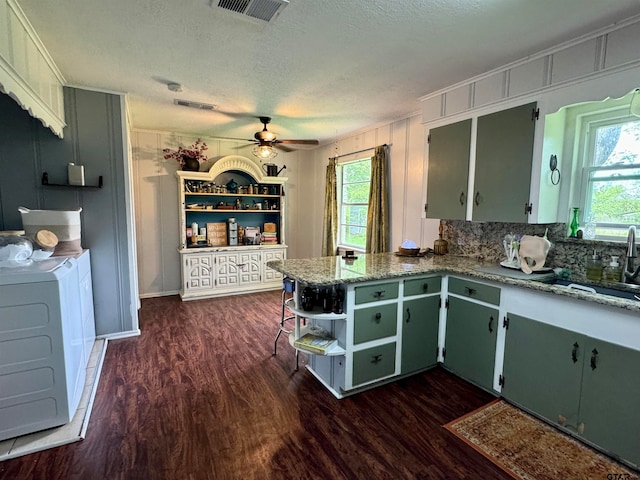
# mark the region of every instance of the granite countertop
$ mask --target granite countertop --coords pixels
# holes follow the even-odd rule
[[[305,284],[316,286],[326,286],[396,278],[436,273],[451,274],[458,274],[501,283],[598,303],[640,313],[640,301],[629,300],[606,295],[590,293],[536,281],[556,274],[533,274],[528,276],[518,271],[512,271],[491,263],[480,261],[473,257],[446,255],[441,256],[429,255],[422,257],[403,257],[389,252],[379,254],[360,254],[356,260],[344,259],[339,256],[280,260],[267,262],[267,266]]]

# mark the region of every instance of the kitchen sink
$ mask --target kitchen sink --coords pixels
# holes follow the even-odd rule
[[[620,284],[620,289],[609,286],[604,286],[567,280],[558,278],[542,280],[541,281],[547,284],[569,288],[587,292],[601,294],[631,300],[640,300],[640,285]]]

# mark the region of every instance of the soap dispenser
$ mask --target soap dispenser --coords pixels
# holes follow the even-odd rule
[[[601,260],[598,256],[595,250],[592,256],[587,263],[586,275],[587,279],[593,281],[600,281],[602,278],[603,269]]]
[[[604,279],[608,281],[613,281],[611,282],[619,281],[621,277],[621,268],[618,262],[618,256],[612,256],[609,266],[605,269],[604,274]]]

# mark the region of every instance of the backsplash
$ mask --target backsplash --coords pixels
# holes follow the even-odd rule
[[[568,238],[566,223],[538,224],[491,222],[477,222],[457,220],[442,220],[443,234],[443,239],[449,242],[449,254],[455,255],[476,257],[480,260],[498,263],[506,259],[503,246],[503,240],[506,234],[543,236],[548,228],[547,238],[553,243],[544,265],[553,268],[560,267],[569,269],[576,280],[584,280],[586,276],[586,263],[596,249],[605,266],[609,264],[612,255],[620,257],[621,266],[626,249],[625,243]]]

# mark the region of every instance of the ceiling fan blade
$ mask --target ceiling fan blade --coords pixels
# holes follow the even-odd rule
[[[273,147],[283,151],[286,152],[291,152],[295,150],[291,148],[283,145],[279,145],[278,142],[273,142]]]
[[[318,140],[313,140],[309,139],[305,140],[282,140],[278,139],[273,142],[274,143],[297,144],[316,145],[320,144]]]

